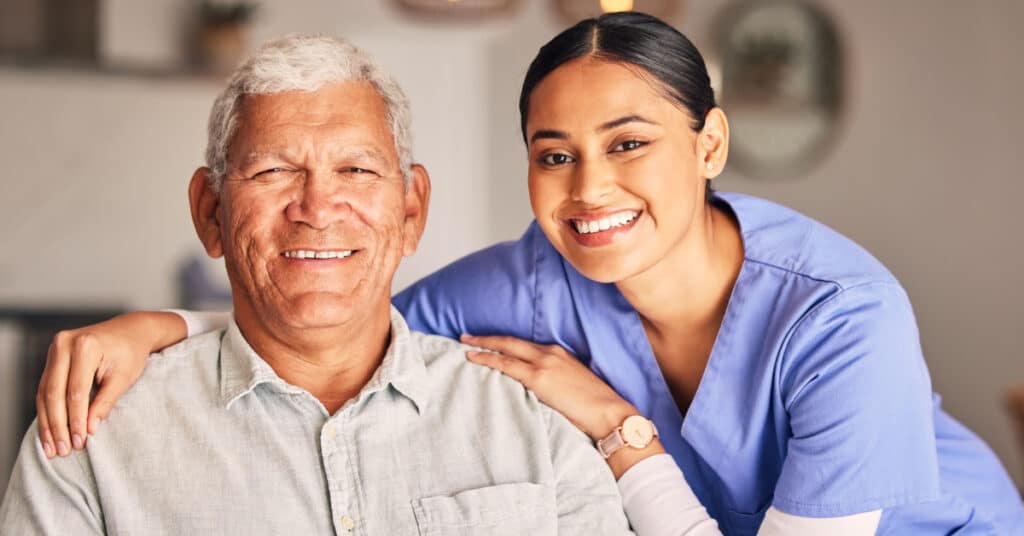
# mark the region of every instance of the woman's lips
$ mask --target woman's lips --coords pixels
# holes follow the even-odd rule
[[[592,247],[606,245],[612,242],[622,235],[630,231],[641,215],[641,211],[631,210],[622,210],[616,212],[599,215],[588,215],[570,218],[566,222],[572,236],[581,246]]]

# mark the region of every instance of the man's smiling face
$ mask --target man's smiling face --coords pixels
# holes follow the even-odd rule
[[[235,297],[236,315],[250,314],[288,328],[331,327],[388,306],[392,277],[402,257],[415,251],[426,210],[412,188],[407,190],[391,132],[385,101],[369,82],[341,82],[327,85],[315,92],[294,91],[244,97],[240,104],[239,125],[228,151],[227,172],[222,184],[216,214],[220,244]]]

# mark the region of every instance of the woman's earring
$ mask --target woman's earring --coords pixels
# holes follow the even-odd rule
[[[713,169],[713,165],[711,162],[707,162],[706,164],[706,168],[708,171],[712,171]]]

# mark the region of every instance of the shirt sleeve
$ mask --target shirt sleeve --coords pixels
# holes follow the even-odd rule
[[[709,515],[686,481],[682,472],[669,454],[659,454],[640,461],[625,472],[618,481],[626,515],[638,536],[717,536],[721,534],[715,521]]]
[[[176,314],[185,322],[187,329],[187,337],[191,337],[196,335],[210,332],[226,328],[230,322],[232,313],[229,311],[222,312],[200,311],[194,311],[179,309],[168,309],[164,311]]]
[[[612,473],[588,437],[557,412],[544,405],[547,414],[549,442],[556,482],[556,502],[558,518],[558,534],[588,536],[600,535],[632,534],[623,508],[622,499]]]
[[[669,454],[662,454],[650,457],[636,464],[623,474],[618,483],[627,517],[638,536],[718,536],[722,535],[716,523],[708,514],[688,485],[683,474]],[[757,534],[761,536],[815,536],[825,534],[833,536],[866,536],[875,534],[881,515],[879,510],[849,516],[825,518],[813,518],[789,515],[771,507],[767,512]]]
[[[837,517],[939,498],[939,476],[934,430],[931,386],[913,313],[905,292],[897,284],[887,282],[866,284],[845,289],[812,309],[795,327],[783,352],[781,393],[788,415],[790,431],[785,457],[773,499],[773,506],[788,514],[812,517]]]
[[[90,470],[86,453],[82,451],[74,451],[69,457],[47,460],[37,439],[37,423],[33,422],[24,439],[0,511],[0,526],[5,534],[51,534],[100,535],[104,533],[104,523],[94,479]]]
[[[531,325],[534,313],[534,288],[536,276],[535,263],[534,231],[533,226],[520,240],[498,244],[460,259],[417,282],[393,297],[392,303],[402,313],[411,329],[456,339],[463,333],[477,335],[510,335],[534,341]]]

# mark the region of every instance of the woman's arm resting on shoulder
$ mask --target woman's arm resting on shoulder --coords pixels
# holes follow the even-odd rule
[[[557,346],[541,345],[513,337],[464,335],[461,342],[490,350],[483,352],[471,351],[466,355],[470,361],[491,367],[521,382],[543,402],[563,415],[595,441],[604,437],[622,423],[625,417],[638,414],[637,410],[567,351]],[[681,471],[659,442],[655,442],[643,449],[622,448],[606,460],[619,483],[627,516],[637,536],[720,535],[719,528],[691,489]],[[834,534],[842,536],[858,536],[875,534],[881,511],[830,518],[795,517],[770,507],[758,533],[765,536]]]
[[[194,329],[208,329],[225,325],[230,314],[221,312],[216,316],[184,312],[184,316],[174,312],[134,312],[121,315],[107,321],[78,329],[62,331],[56,335],[48,351],[47,361],[40,383],[36,399],[41,444],[48,457],[68,455],[72,449],[84,448],[86,437],[95,432],[100,421],[106,417],[116,401],[141,376],[149,353],[160,350],[185,338]],[[89,398],[94,383],[99,387],[91,404]]]
[[[639,414],[637,409],[566,350],[556,345],[542,345],[510,336],[478,336],[464,335],[460,338],[463,343],[489,350],[484,352],[471,351],[467,353],[467,358],[474,363],[485,365],[515,379],[535,393],[540,400],[560,413],[595,441],[603,438],[620,425],[626,417]],[[624,466],[615,477],[629,468]]]

